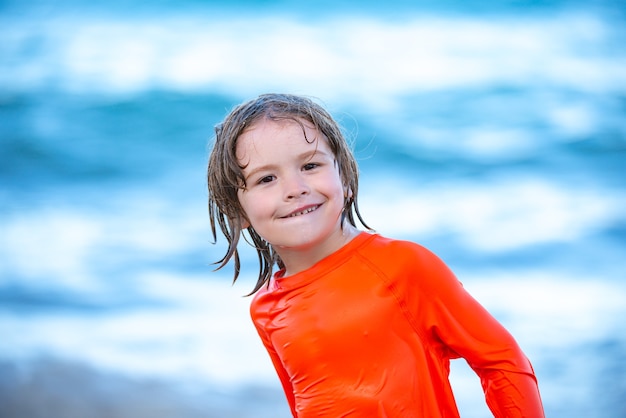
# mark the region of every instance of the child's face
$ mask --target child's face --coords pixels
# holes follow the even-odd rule
[[[324,135],[305,122],[306,140],[301,125],[291,120],[276,121],[261,119],[245,130],[237,140],[236,153],[240,164],[245,167],[243,171],[247,188],[239,190],[238,197],[252,227],[281,254],[281,250],[304,251],[328,248],[331,253],[341,240],[341,215],[344,203],[344,189],[335,158]]]

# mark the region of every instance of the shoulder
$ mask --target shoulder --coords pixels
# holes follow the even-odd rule
[[[272,289],[275,286],[272,279],[264,285],[252,295],[249,307],[249,312],[254,324],[268,320],[269,307],[274,301]]]
[[[389,281],[398,285],[403,281],[407,285],[425,288],[442,286],[446,283],[456,286],[458,282],[455,276],[443,260],[429,249],[419,244],[410,241],[387,238],[377,234],[369,243],[361,248],[359,254],[363,261],[376,270]]]
[[[372,239],[359,251],[361,255],[371,260],[375,260],[387,264],[391,263],[398,264],[402,264],[407,263],[412,265],[429,264],[443,264],[443,261],[429,249],[417,243],[410,241],[389,238],[378,235],[373,235]]]

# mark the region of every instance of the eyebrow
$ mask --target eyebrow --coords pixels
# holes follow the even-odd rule
[[[316,149],[311,151],[307,151],[300,154],[295,159],[302,160],[312,160],[316,155],[320,155],[330,157],[329,153],[326,152],[316,147]],[[257,167],[251,170],[245,177],[246,182],[255,175],[260,172],[267,171],[273,171],[280,165],[274,164],[268,164],[261,166]]]

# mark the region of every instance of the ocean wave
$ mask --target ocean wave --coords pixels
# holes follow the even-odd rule
[[[317,95],[331,101],[346,100],[382,108],[396,97],[409,92],[491,85],[550,85],[585,91],[624,91],[626,87],[626,52],[619,44],[624,32],[597,16],[565,13],[558,16],[524,16],[517,18],[444,17],[416,18],[392,22],[369,17],[329,19],[309,22],[287,17],[262,15],[257,18],[213,18],[209,15],[164,17],[82,17],[69,14],[44,20],[4,19],[0,37],[0,78],[5,90],[59,89],[75,93],[131,94],[153,89],[224,92],[244,96],[267,90],[286,90]]]

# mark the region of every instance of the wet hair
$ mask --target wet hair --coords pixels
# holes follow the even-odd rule
[[[228,243],[228,248],[224,256],[215,263],[218,270],[224,267],[230,260],[234,258],[234,272],[233,283],[237,280],[240,270],[240,260],[237,246],[247,220],[246,215],[238,199],[238,191],[246,186],[243,168],[236,156],[237,140],[242,133],[261,119],[276,121],[290,120],[300,124],[304,129],[303,122],[308,122],[320,133],[325,136],[337,162],[342,182],[348,193],[345,199],[342,213],[341,224],[346,220],[356,228],[355,216],[363,226],[370,229],[363,220],[358,207],[358,168],[352,152],[338,124],[324,108],[307,97],[288,94],[265,94],[235,107],[215,129],[214,145],[209,157],[207,173],[208,189],[208,205],[213,241],[217,240],[216,230],[218,225]],[[284,264],[272,246],[257,233],[252,226],[247,226],[247,231],[259,258],[259,273],[256,285],[249,295],[253,294],[272,278],[274,263],[280,268],[284,268]]]

